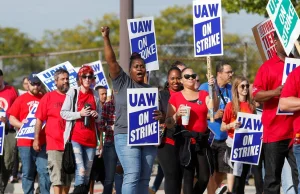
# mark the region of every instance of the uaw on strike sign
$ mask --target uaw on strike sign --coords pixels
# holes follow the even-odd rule
[[[5,124],[4,122],[0,122],[0,155],[3,155],[4,142],[5,136]],[[0,112],[0,117],[6,117],[6,113],[4,112]]]
[[[222,19],[221,4],[221,0],[194,0],[193,3],[193,13],[194,49],[194,57],[208,56],[212,56],[223,55],[223,48],[222,25]]]
[[[262,139],[263,128],[261,120],[261,115],[251,114],[238,112],[237,116],[237,120],[242,123],[239,129],[235,129],[233,143],[231,153],[231,161],[233,162],[237,162],[249,164],[258,165],[261,151],[262,143]]]
[[[47,88],[50,91],[57,89],[55,83],[54,76],[55,72],[59,69],[64,69],[68,71],[69,73],[69,81],[70,87],[73,87],[78,86],[77,83],[76,79],[77,77],[77,73],[74,68],[69,61],[66,61],[66,62],[59,64],[41,72],[37,74],[37,76]]]
[[[155,145],[159,145],[160,141],[159,134],[159,122],[153,118],[153,112],[158,109],[158,88],[140,88],[138,89],[127,89],[127,108],[128,114],[127,112],[128,122],[128,146],[134,146]]]
[[[153,17],[144,17],[146,18],[132,19],[127,20],[130,45],[131,49],[131,53],[135,52],[139,53],[144,60],[146,65],[146,70],[148,71],[159,70],[159,67],[157,51],[156,38],[155,34],[154,19]]]
[[[101,60],[90,63],[84,65],[86,66],[90,66],[94,70],[94,74],[96,78],[96,79],[95,82],[96,80],[95,86],[99,86],[99,85],[103,86],[107,89],[109,89],[109,85],[108,85],[106,77],[104,72],[103,69],[101,61],[99,61]]]
[[[293,48],[294,44],[298,37],[300,33],[300,22],[297,13],[290,0],[269,0],[266,9],[270,18],[275,26],[276,31],[281,42],[287,55],[289,55]]]

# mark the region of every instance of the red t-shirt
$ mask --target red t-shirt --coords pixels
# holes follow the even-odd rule
[[[72,133],[72,140],[84,146],[91,147],[96,147],[97,140],[96,138],[95,123],[95,119],[92,117],[90,117],[90,127],[88,128],[84,126],[84,117],[81,118],[76,120]],[[78,105],[77,111],[79,112],[84,107],[85,103],[89,103],[91,106],[90,110],[96,110],[96,105],[92,90],[90,90],[86,93],[82,93],[81,90],[79,93],[77,107]]]
[[[7,111],[11,106],[18,96],[18,95],[16,91],[12,86],[8,86],[6,85],[3,90],[0,91],[0,108],[5,110],[7,113]],[[9,118],[9,114],[7,114],[6,117]]]
[[[228,102],[225,108],[222,120],[224,123],[228,124],[235,121],[236,120],[236,116],[234,116],[233,111],[233,106],[232,102]],[[240,102],[240,112],[249,113],[251,113],[252,114],[253,112],[250,107],[248,103],[249,102]],[[233,138],[234,134],[234,128],[232,128],[227,131],[229,137]]]
[[[207,117],[208,109],[206,105],[206,98],[209,94],[205,91],[200,90],[199,93],[198,101],[196,102],[190,102],[186,100],[181,92],[174,93],[170,98],[169,103],[174,106],[175,106],[176,110],[177,111],[180,105],[186,105],[191,107],[190,113],[189,124],[190,125],[185,126],[185,128],[191,131],[200,132],[205,132],[207,129]],[[176,123],[181,124],[181,117],[180,117]]]
[[[263,133],[263,142],[268,143],[275,142],[287,139],[291,139],[293,137],[292,122],[292,117],[284,115],[276,115],[277,110],[279,101],[279,97],[273,97],[263,103],[262,123],[264,128]],[[280,58],[276,55],[265,62],[259,69],[256,76],[253,86],[253,96],[255,97],[258,92],[262,90],[266,91],[273,90],[282,85],[282,76],[284,68],[284,62],[280,60]]]
[[[65,128],[65,121],[60,115],[61,108],[66,96],[65,94],[61,94],[56,91],[51,91],[53,92],[46,93],[40,101],[38,108],[35,114],[36,118],[40,119],[42,121],[46,121],[45,131],[46,135],[46,141],[47,145],[46,149],[49,150],[64,150],[64,142],[63,135]]]
[[[281,97],[285,98],[288,97],[295,97],[300,98],[300,87],[299,89],[300,83],[300,67],[298,67],[295,69],[289,74],[287,79],[284,85],[283,89],[281,93]],[[293,119],[293,126],[294,134],[299,133],[300,133],[300,111],[296,111],[298,112],[294,112]]]
[[[43,95],[39,95],[35,96],[30,94],[28,92],[18,97],[9,109],[8,113],[13,116],[21,122],[26,118],[28,114],[31,109],[35,104],[39,104],[39,102]],[[33,140],[27,139],[18,139],[17,142],[17,146],[22,146],[31,147],[33,144]],[[45,133],[44,130],[42,130],[39,137],[40,141],[40,145],[44,145],[46,141],[45,137]]]

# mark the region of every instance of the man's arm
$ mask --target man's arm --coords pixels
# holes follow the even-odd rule
[[[300,98],[294,97],[287,97],[285,98],[280,98],[279,105],[280,110],[285,111],[293,112],[300,111]]]
[[[23,124],[23,123],[18,120],[15,116],[11,115],[10,114],[9,120],[10,124],[15,127],[19,129],[20,129]]]
[[[281,86],[277,87],[277,88],[273,90],[267,90],[269,91],[260,90],[259,93],[258,91],[254,97],[254,100],[258,102],[263,102],[267,101],[272,98],[275,97],[279,97],[281,93],[283,86]]]
[[[36,151],[40,151],[39,138],[40,130],[41,132],[43,123],[40,119],[36,119],[35,130],[34,140],[33,145],[33,149]]]

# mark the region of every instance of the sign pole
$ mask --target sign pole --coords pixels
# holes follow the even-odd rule
[[[295,45],[296,48],[299,54],[300,54],[300,45],[298,41],[299,40],[296,40]]]
[[[209,108],[208,106],[209,110],[210,120],[212,122],[214,122],[214,113],[213,109],[214,111],[213,98],[213,86],[211,85],[209,85],[209,99],[210,97]],[[207,73],[208,79],[210,78],[211,74],[211,60],[210,56],[207,56]]]

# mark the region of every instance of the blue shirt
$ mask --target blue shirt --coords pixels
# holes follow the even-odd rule
[[[226,140],[228,135],[227,132],[223,132],[219,129],[221,128],[222,119],[217,119],[213,122],[210,122],[210,120],[208,120],[208,126],[211,131],[213,131],[215,136],[214,139],[219,140]],[[225,100],[227,103],[231,101],[232,97],[231,88],[233,87],[229,84],[226,84],[225,87],[221,88],[220,89],[221,94],[223,95]],[[204,90],[208,92],[208,82],[201,84],[198,90]],[[220,94],[219,101],[220,99],[219,109],[225,110],[225,104]]]

